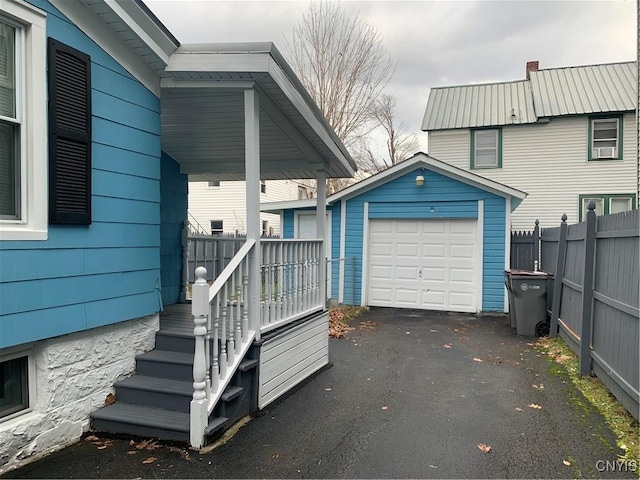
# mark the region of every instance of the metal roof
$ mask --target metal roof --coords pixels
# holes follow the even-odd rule
[[[471,85],[431,88],[422,126],[423,131],[524,124],[533,123],[544,117],[611,112],[634,111],[637,98],[637,62],[625,62],[610,64],[559,68],[531,71],[529,80]]]
[[[530,82],[536,114],[540,117],[611,112],[634,111],[637,99],[637,62],[620,63],[551,69],[540,70],[531,72]]]
[[[423,122],[422,130],[450,129],[526,123],[531,123],[536,121],[531,95],[527,81],[516,81],[518,82],[499,83],[437,88],[431,89]]]

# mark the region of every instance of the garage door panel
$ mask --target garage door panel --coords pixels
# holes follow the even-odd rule
[[[376,242],[372,243],[370,247],[372,256],[381,257],[392,257],[393,246],[393,242]]]
[[[445,259],[447,251],[446,244],[442,243],[443,244],[424,243],[422,250],[422,258],[429,259],[439,258],[440,259]]]
[[[422,268],[422,276],[423,280],[428,282],[433,281],[439,281],[444,282],[446,279],[446,268],[444,267],[435,268],[431,267]]]
[[[417,258],[419,250],[419,246],[414,243],[397,243],[395,251],[397,257],[402,258],[409,258],[413,259]]]
[[[405,305],[414,305],[418,302],[420,293],[418,289],[411,289],[399,288],[395,290],[395,303]]]
[[[471,284],[474,282],[473,273],[474,273],[472,269],[464,268],[450,268],[449,272],[450,274],[450,280],[451,282]]]
[[[392,306],[391,298],[392,300],[392,289],[387,287],[388,288],[380,287],[370,287],[370,298],[372,302],[379,306]]]
[[[480,297],[477,291],[477,271],[476,220],[412,220],[372,219],[370,223],[368,305],[470,312],[476,311],[476,303]]]
[[[474,250],[475,250],[473,245],[465,245],[454,244],[450,245],[449,258],[454,259],[459,259],[472,260],[474,257]]]
[[[390,265],[375,265],[370,268],[371,274],[371,280],[379,280],[386,281],[393,277],[393,267]]]
[[[395,278],[391,277],[392,280],[403,281],[410,281],[417,282],[419,278],[419,268],[415,266],[414,267],[406,266],[397,266],[395,270]]]
[[[453,307],[462,308],[472,308],[473,304],[473,293],[469,292],[470,293],[458,292],[450,292],[450,303]]]
[[[415,236],[421,233],[419,229],[420,225],[416,222],[397,222],[395,225],[395,233],[399,235],[408,235]]]

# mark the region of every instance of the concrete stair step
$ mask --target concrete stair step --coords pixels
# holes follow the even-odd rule
[[[192,382],[188,381],[146,376],[144,375],[137,375],[115,383],[116,397],[118,402],[148,406],[152,407],[185,412],[189,412],[193,391]]]

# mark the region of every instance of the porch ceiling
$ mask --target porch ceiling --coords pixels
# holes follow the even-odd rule
[[[328,177],[351,177],[356,169],[355,163],[298,80],[271,43],[257,44],[183,45],[172,54],[161,81],[162,128],[162,148],[180,164],[181,172],[189,175],[190,180],[244,180],[244,135],[245,129],[244,106],[244,90],[256,88],[259,98],[259,118],[261,173],[261,179],[315,178],[319,169],[326,170]]]

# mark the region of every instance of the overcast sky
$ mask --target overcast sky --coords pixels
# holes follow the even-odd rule
[[[638,39],[637,18],[637,2],[632,0],[532,1],[503,0],[453,1],[344,1],[340,3],[351,15],[356,13],[375,26],[382,35],[384,44],[397,66],[386,92],[398,99],[398,115],[413,133],[419,134],[424,147],[424,135],[419,133],[430,87],[524,79],[526,61],[539,60],[541,68],[594,64],[636,60]],[[287,57],[287,39],[309,4],[306,0],[293,1],[143,0],[181,43],[273,41],[278,49]]]

